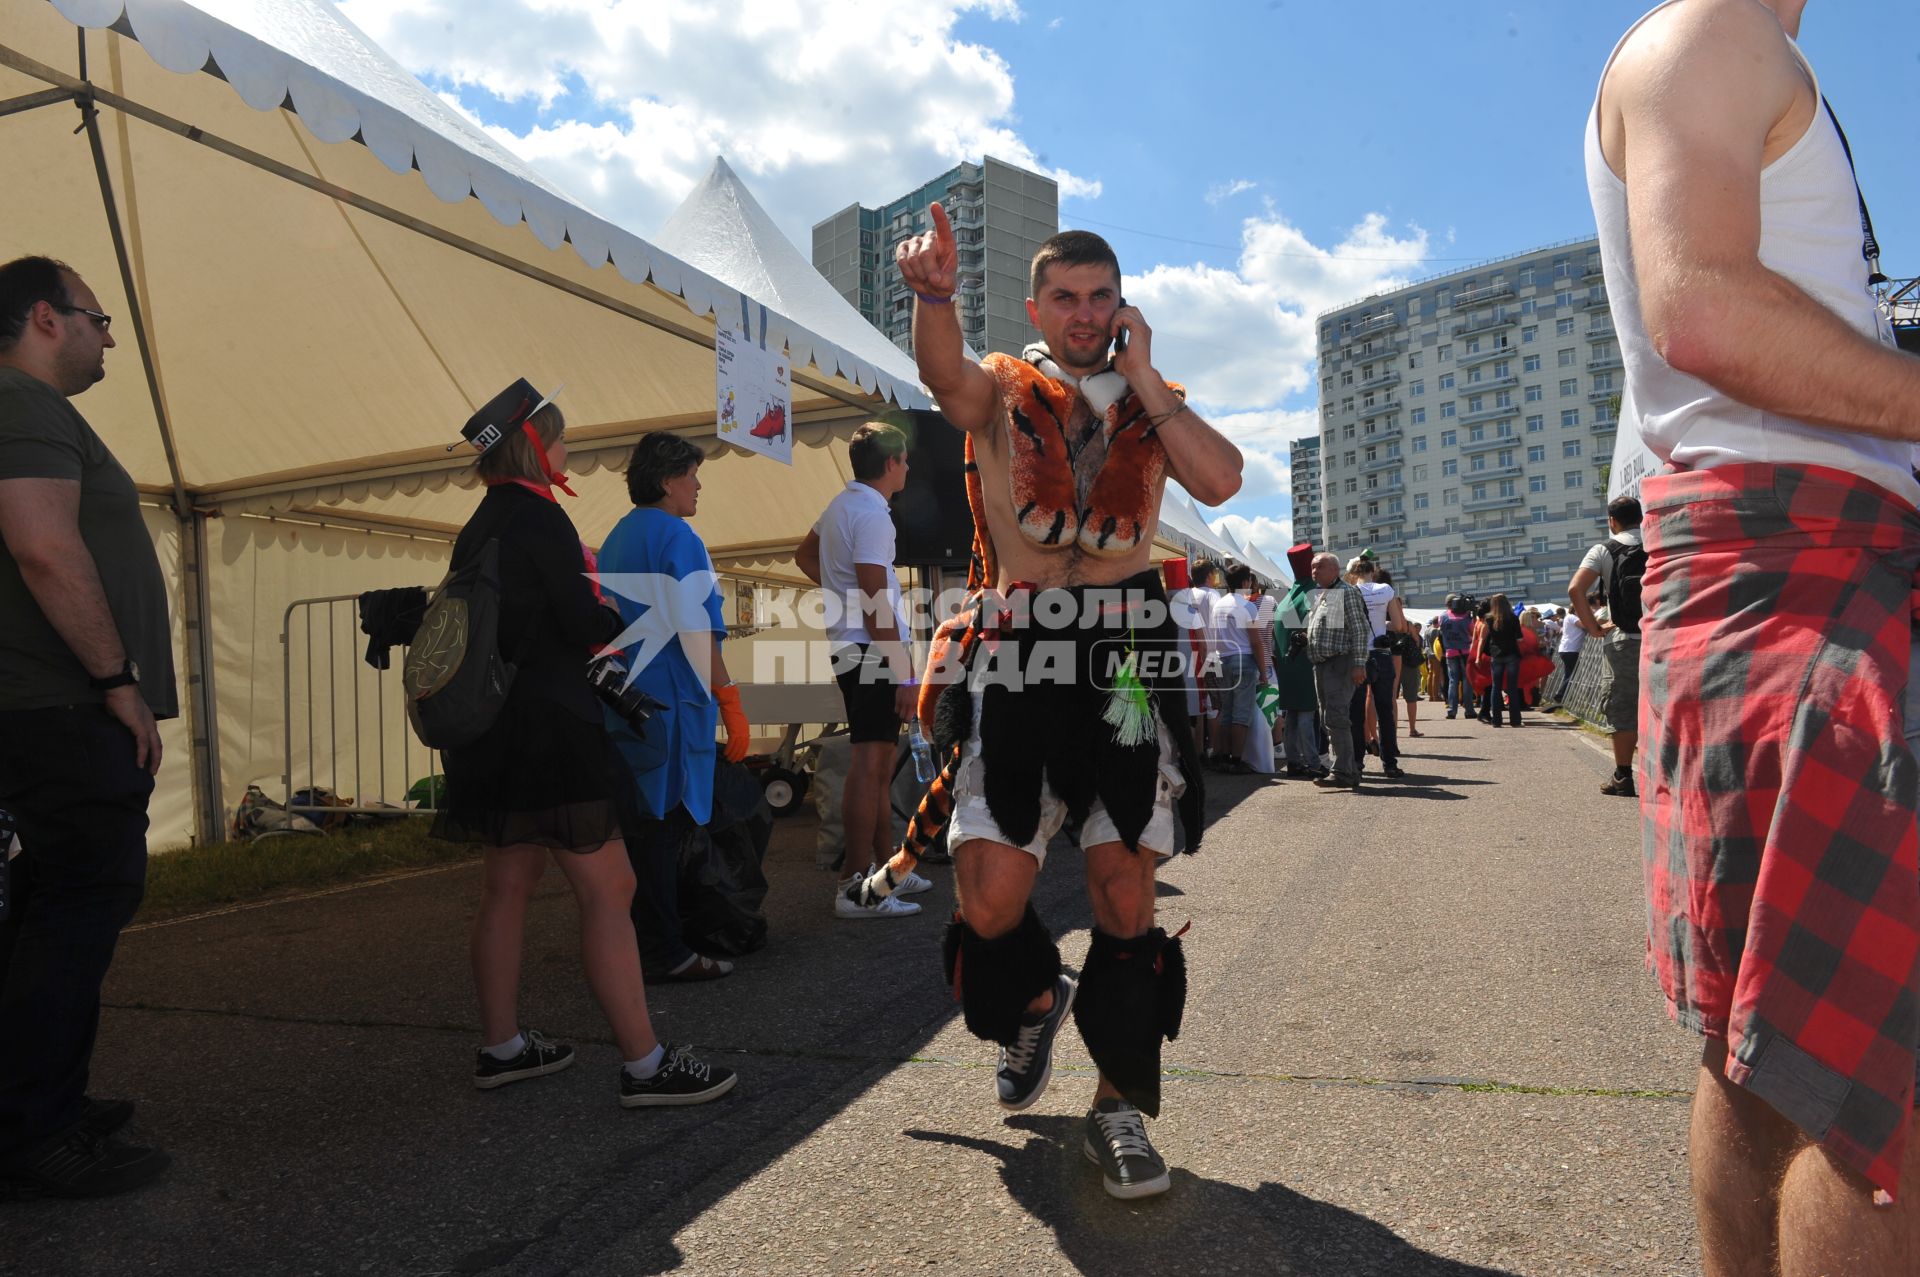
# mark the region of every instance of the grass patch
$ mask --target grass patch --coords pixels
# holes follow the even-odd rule
[[[478,858],[479,848],[440,841],[428,836],[429,818],[408,816],[321,834],[291,834],[194,846],[150,857],[146,893],[137,921],[147,922],[188,912],[319,887],[338,885],[391,873]]]

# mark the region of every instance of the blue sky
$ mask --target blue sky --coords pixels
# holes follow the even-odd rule
[[[1101,199],[1064,201],[1066,210],[1109,235],[1127,263],[1195,258],[1227,265],[1233,252],[1178,244],[1112,229],[1116,225],[1233,246],[1251,201],[1265,195],[1317,243],[1330,242],[1370,211],[1423,226],[1439,237],[1432,254],[1472,261],[1592,232],[1579,146],[1598,74],[1616,40],[1650,5],[1644,0],[1380,0],[1359,4],[1277,2],[1154,6],[1115,21],[1112,5],[1030,6],[1024,23],[1008,24],[969,14],[957,30],[1000,51],[1016,73],[1020,132],[1040,156],[1101,180]],[[1907,275],[1920,272],[1920,4],[1907,0],[1811,0],[1800,41],[1849,133],[1889,258],[1906,245]],[[1115,95],[1124,103],[1134,82],[1142,109],[1099,110],[1084,77],[1047,74],[1065,56],[1082,67],[1135,66]],[[1254,181],[1254,190],[1212,206],[1202,197],[1209,186],[1232,180]],[[1227,39],[1199,38],[1208,29],[1231,33]],[[1435,261],[1429,274],[1454,268]]]
[[[644,235],[655,230],[721,152],[804,250],[811,224],[851,202],[881,203],[963,159],[989,154],[1052,171],[1062,184],[1062,223],[1096,229],[1113,241],[1155,335],[1156,362],[1241,444],[1250,459],[1244,495],[1215,512],[1277,552],[1287,545],[1286,444],[1314,428],[1311,320],[1318,311],[1413,279],[1592,232],[1579,146],[1597,75],[1617,37],[1648,7],[1646,0],[1377,0],[1373,3],[1031,3],[1020,0],[678,0],[343,0],[342,8],[397,57],[582,200]],[[1849,131],[1891,273],[1920,274],[1920,167],[1911,160],[1920,113],[1920,5],[1909,0],[1811,0],[1801,40]]]

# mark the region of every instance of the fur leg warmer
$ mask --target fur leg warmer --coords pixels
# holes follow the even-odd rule
[[[976,1036],[1008,1047],[1015,1042],[1026,1007],[1034,998],[1055,987],[1061,968],[1059,949],[1030,904],[1020,923],[1009,933],[988,940],[980,936],[957,914],[947,928],[943,944],[944,969],[957,1001],[962,1003],[966,1026]]]
[[[1181,941],[1157,927],[1139,937],[1121,940],[1095,929],[1073,1008],[1074,1019],[1091,1056],[1105,1078],[1119,1088],[1128,1102],[1155,1118],[1160,1111],[1160,1048],[1162,1039],[1175,1040],[1179,1034],[1186,994],[1186,973]]]

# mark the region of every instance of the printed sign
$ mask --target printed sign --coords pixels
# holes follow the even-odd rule
[[[765,347],[765,318],[763,309],[759,343],[752,341],[746,331],[723,327],[716,332],[716,399],[718,437],[724,441],[791,465],[793,454],[793,434],[788,362],[783,352]]]
[[[1607,498],[1609,502],[1623,495],[1638,498],[1642,481],[1647,475],[1660,472],[1663,463],[1647,447],[1638,429],[1639,413],[1633,408],[1630,385],[1623,394],[1609,476]]]

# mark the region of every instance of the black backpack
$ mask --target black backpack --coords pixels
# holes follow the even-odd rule
[[[402,676],[410,722],[422,743],[436,750],[457,749],[472,743],[497,720],[517,669],[501,656],[499,642],[499,623],[503,596],[499,566],[499,539],[489,539],[473,563],[448,575],[429,600],[404,662]]]
[[[1641,590],[1648,556],[1643,545],[1610,538],[1605,544],[1610,561],[1605,581],[1607,603],[1611,622],[1625,633],[1639,634],[1642,615]]]

